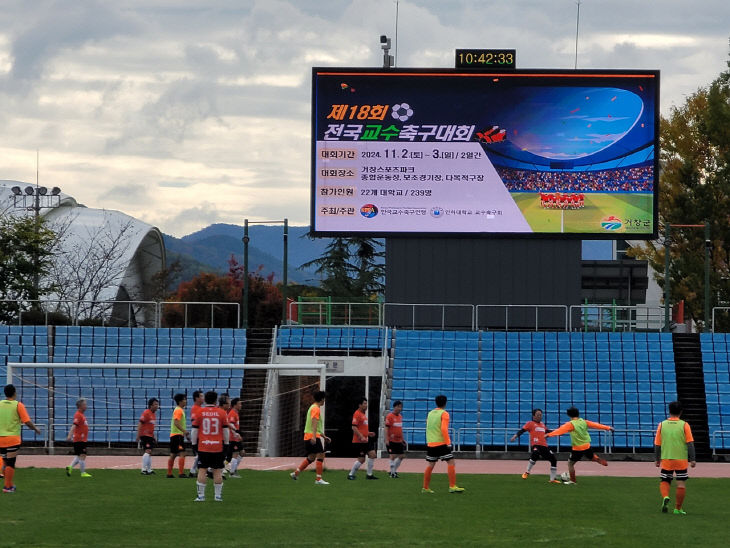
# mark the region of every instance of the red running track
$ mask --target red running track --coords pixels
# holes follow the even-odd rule
[[[603,467],[595,463],[583,461],[576,465],[577,475],[623,477],[656,477],[659,473],[653,462],[639,462],[609,461],[608,467]],[[468,460],[456,459],[457,472],[475,474],[520,474],[524,472],[527,460]],[[240,468],[265,471],[292,470],[302,461],[302,457],[246,457]],[[141,456],[125,456],[91,455],[87,459],[87,468],[92,469],[139,469],[141,462]],[[25,455],[21,453],[18,458],[18,468],[62,468],[71,463],[73,455]],[[730,463],[698,463],[695,469],[690,469],[690,477],[721,478],[730,478]],[[419,458],[406,458],[398,471],[403,472],[420,473],[424,471],[425,461]],[[354,460],[353,458],[330,458],[325,461],[326,468],[330,470],[349,470]],[[375,470],[382,473],[388,473],[388,464],[386,458],[376,459]],[[167,461],[167,457],[152,457],[153,468],[165,470]],[[548,463],[539,461],[533,470],[534,475],[548,474]],[[567,463],[561,460],[558,464],[559,472],[567,471]],[[435,470],[445,470],[445,465],[438,463]],[[186,465],[192,464],[192,456],[188,456]]]

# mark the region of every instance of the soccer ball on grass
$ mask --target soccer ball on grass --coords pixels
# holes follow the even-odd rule
[[[565,483],[567,483],[571,481],[570,474],[567,472],[563,472],[560,476],[561,480]]]

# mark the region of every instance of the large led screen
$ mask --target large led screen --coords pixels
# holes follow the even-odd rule
[[[521,71],[493,73],[446,70],[382,70],[314,68],[313,75],[311,224],[314,232],[323,235],[349,234],[390,235],[416,234],[535,235],[546,237],[641,238],[656,237],[658,97],[658,71]]]

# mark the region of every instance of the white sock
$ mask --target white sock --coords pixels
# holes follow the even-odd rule
[[[403,459],[399,457],[394,460],[395,463],[394,470],[396,473]]]
[[[241,459],[242,458],[238,457],[232,459],[230,471],[231,474],[235,474],[237,471]]]
[[[73,460],[70,466],[71,466],[71,468],[75,467],[80,461],[80,460],[77,455]]]
[[[391,459],[389,464],[390,466],[390,470],[391,474],[394,473],[395,473],[396,466],[395,465],[395,459]]]
[[[555,479],[557,475],[557,466],[553,467],[551,465],[550,470],[550,481],[555,480]]]
[[[222,495],[223,483],[215,483],[214,486],[215,497],[219,499]]]
[[[197,474],[198,467],[197,464],[197,455],[194,455],[193,459],[193,463],[190,468],[190,474],[193,475]]]
[[[205,498],[205,496],[206,484],[204,483],[196,482],[197,488],[198,497],[201,498]]]
[[[369,458],[367,460],[367,474],[368,476],[372,475],[373,471],[374,463],[375,459]]]
[[[83,460],[79,459],[80,468],[80,472],[83,473],[85,473],[86,466],[85,459]]]
[[[142,470],[147,472],[151,471],[151,455],[148,453],[144,453],[142,459]]]
[[[363,464],[358,460],[356,460],[350,472],[350,475],[354,476],[361,466]]]
[[[530,459],[529,461],[528,459],[527,472],[528,473],[530,473],[536,462]]]

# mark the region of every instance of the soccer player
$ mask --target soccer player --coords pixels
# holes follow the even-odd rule
[[[671,482],[675,474],[677,480],[675,508],[673,512],[676,515],[685,515],[686,511],[682,510],[688,476],[688,465],[694,468],[696,464],[694,441],[689,424],[680,419],[683,408],[681,402],[675,401],[668,404],[669,418],[661,422],[658,427],[655,439],[655,445],[656,467],[660,467],[660,492],[663,498],[660,511],[667,513],[670,502],[670,490]]]
[[[430,487],[431,476],[436,463],[440,460],[446,462],[449,481],[449,493],[462,493],[465,489],[456,485],[456,470],[448,428],[450,417],[445,408],[448,398],[444,395],[438,395],[435,399],[436,408],[429,412],[427,419],[426,431],[427,449],[427,454],[426,458],[427,464],[424,474],[422,493],[435,493]]]
[[[224,458],[228,448],[229,440],[229,430],[226,412],[216,405],[217,393],[213,391],[207,391],[204,397],[205,405],[200,411],[197,424],[193,425],[192,443],[198,443],[198,454],[199,464],[197,480],[197,497],[194,502],[204,502],[207,480],[207,469],[213,470],[215,501],[222,502],[222,492],[223,484],[222,471],[224,467]]]
[[[16,388],[11,383],[4,387],[5,399],[0,401],[0,453],[3,457],[4,469],[4,484],[3,493],[12,493],[16,491],[16,487],[13,482],[17,456],[22,443],[21,436],[21,430],[23,424],[38,434],[42,433],[33,423],[24,405],[17,400]]]
[[[155,434],[156,416],[156,412],[159,408],[159,400],[156,398],[149,399],[147,408],[140,417],[138,425],[136,441],[141,443],[143,450],[141,475],[151,475],[156,473],[151,467],[151,454],[156,445],[157,441]]]
[[[572,405],[566,412],[570,420],[555,430],[547,434],[546,437],[552,437],[561,435],[565,433],[570,433],[572,448],[568,463],[570,478],[569,484],[576,484],[575,463],[579,461],[584,457],[598,463],[603,466],[607,466],[607,461],[596,454],[590,444],[591,438],[588,432],[588,428],[591,428],[603,430],[614,431],[613,427],[590,421],[581,418],[579,410]]]
[[[323,466],[325,455],[325,443],[332,441],[328,437],[324,435],[324,419],[321,415],[321,408],[325,402],[325,391],[316,391],[313,396],[315,401],[309,408],[306,415],[304,431],[304,442],[306,457],[290,476],[293,480],[297,480],[300,473],[308,467],[316,458],[316,476],[315,485],[328,485],[331,484],[322,478]]]
[[[529,441],[532,452],[529,458],[526,471],[522,475],[522,479],[527,479],[537,460],[541,458],[550,461],[550,477],[549,481],[552,483],[562,483],[556,479],[557,471],[557,461],[553,452],[548,446],[545,436],[548,431],[546,427],[542,422],[543,412],[540,408],[532,410],[532,420],[524,424],[521,429],[510,438],[510,441],[514,441],[525,432],[529,433],[530,440]]]
[[[230,464],[230,470],[229,474],[231,478],[241,478],[237,471],[245,454],[242,443],[242,437],[240,433],[240,418],[239,414],[243,405],[239,398],[233,398],[230,402],[230,410],[228,413],[228,420],[230,431],[230,437],[231,441],[229,445],[228,458]]]
[[[351,469],[348,475],[348,480],[355,480],[357,471],[365,462],[366,454],[368,458],[366,479],[371,480],[379,479],[373,473],[373,469],[376,456],[374,438],[376,433],[369,431],[367,410],[368,402],[366,398],[361,398],[358,403],[358,407],[353,415],[352,422],[352,428],[353,434],[352,443],[358,456]]]
[[[80,477],[85,478],[93,477],[92,475],[86,472],[86,462],[88,433],[89,429],[85,414],[87,407],[87,402],[85,398],[80,398],[76,403],[77,410],[73,418],[72,425],[66,439],[69,440],[73,439],[73,447],[75,457],[70,465],[66,467],[66,475],[70,476],[72,471],[77,463],[80,467]]]
[[[405,455],[405,447],[402,428],[403,420],[401,415],[403,406],[402,401],[398,400],[394,402],[392,412],[386,416],[385,423],[386,447],[390,457],[390,471],[389,476],[392,478],[399,478],[398,469]]]
[[[178,457],[179,478],[186,478],[187,476],[184,471],[185,459],[185,437],[189,438],[190,434],[186,427],[185,408],[187,401],[186,394],[179,393],[174,396],[176,406],[172,415],[170,431],[170,454],[167,466],[167,478],[174,478],[173,469],[175,458]]]
[[[204,403],[204,393],[199,390],[193,391],[193,403],[191,407],[191,424],[193,428],[196,423],[196,419]],[[193,460],[193,464],[190,469],[189,473],[191,477],[196,477],[198,468],[197,457],[197,444],[191,444],[194,458]]]

